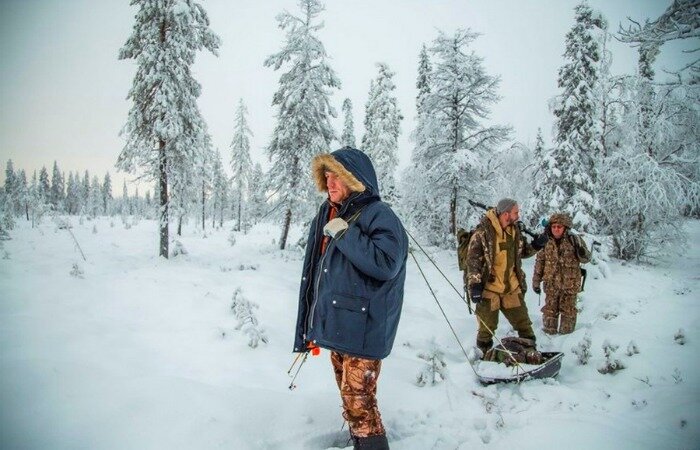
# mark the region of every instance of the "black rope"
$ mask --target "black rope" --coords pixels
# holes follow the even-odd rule
[[[478,376],[478,374],[474,368],[472,364],[466,351],[462,345],[457,334],[447,316],[431,286],[428,280],[416,258],[413,251],[409,250],[409,251],[425,282],[429,289],[431,294],[435,300],[439,308],[458,344],[461,349],[474,373]]]

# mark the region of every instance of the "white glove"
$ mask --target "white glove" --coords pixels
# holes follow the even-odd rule
[[[348,228],[348,223],[341,218],[334,218],[325,225],[323,229],[325,235],[335,238],[338,233],[342,232]]]

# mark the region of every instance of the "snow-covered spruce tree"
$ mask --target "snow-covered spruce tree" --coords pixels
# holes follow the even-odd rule
[[[452,37],[441,33],[431,46],[433,68],[430,92],[425,98],[423,109],[423,121],[415,139],[420,151],[415,151],[413,165],[421,169],[421,176],[415,178],[416,185],[411,188],[417,193],[423,193],[422,198],[416,195],[416,200],[432,208],[426,222],[416,224],[431,243],[443,246],[453,246],[457,224],[466,222],[477,215],[468,204],[466,200],[490,198],[493,191],[490,182],[496,176],[491,166],[493,155],[499,151],[498,147],[509,139],[510,128],[498,125],[486,126],[481,123],[489,118],[491,105],[499,99],[496,92],[500,81],[499,77],[488,75],[483,67],[483,59],[468,48],[478,35],[468,30],[457,30]]]
[[[311,215],[314,201],[316,197],[313,184],[308,179],[310,161],[314,155],[328,151],[335,134],[330,122],[330,117],[335,117],[336,113],[329,103],[332,88],[340,88],[340,81],[328,63],[325,48],[316,34],[324,25],[315,21],[324,8],[318,0],[299,0],[302,16],[298,17],[285,11],[277,16],[280,28],[286,31],[286,41],[281,50],[266,59],[265,66],[278,70],[285,64],[290,69],[280,77],[279,88],[273,97],[273,104],[279,108],[275,118],[277,122],[267,152],[272,164],[269,174],[269,187],[273,190],[274,200],[280,208],[283,222],[279,248],[285,248],[292,219]]]
[[[87,210],[87,206],[90,194],[90,180],[89,171],[85,170],[82,180],[80,182],[80,200],[78,210],[78,214],[82,215],[86,214]]]
[[[102,195],[102,187],[100,183],[99,178],[95,175],[92,179],[87,205],[87,213],[89,217],[93,218],[97,217],[102,209],[103,202]]]
[[[19,209],[18,191],[17,182],[17,175],[14,169],[14,165],[11,159],[6,162],[4,187],[5,201],[5,207],[4,214],[14,215],[18,213]]]
[[[234,228],[235,231],[240,231],[246,214],[246,195],[252,180],[252,174],[253,166],[250,154],[250,138],[253,134],[248,125],[247,116],[248,111],[242,99],[240,99],[235,115],[234,122],[234,132],[232,141],[230,146],[231,154],[230,164],[232,169],[233,197],[233,211],[236,222]]]
[[[535,209],[546,214],[557,211],[569,212],[578,231],[596,232],[598,228],[597,219],[599,208],[596,193],[595,161],[603,155],[602,142],[598,121],[599,112],[597,108],[596,93],[599,76],[598,71],[601,52],[597,31],[606,28],[605,20],[584,2],[575,7],[575,24],[566,36],[565,63],[559,70],[558,85],[562,92],[554,101],[556,145],[546,157],[552,169],[547,172],[542,171],[535,189],[539,203]]]
[[[438,221],[425,219],[433,214],[432,205],[425,203],[425,192],[418,192],[415,188],[416,184],[422,179],[424,171],[420,164],[426,163],[423,153],[428,150],[428,137],[423,131],[430,118],[425,111],[424,105],[426,97],[430,94],[431,73],[432,69],[427,48],[424,43],[419,56],[418,72],[416,86],[418,93],[416,99],[416,128],[411,134],[411,139],[414,143],[409,164],[402,174],[399,182],[401,195],[399,208],[405,224],[413,229],[419,224],[430,227],[435,225]],[[434,235],[439,234],[439,230],[433,230],[425,235]]]
[[[536,167],[533,174],[534,185],[532,194],[525,206],[524,211],[524,221],[531,225],[535,225],[539,222],[541,218],[546,217],[550,209],[545,203],[541,201],[541,195],[550,194],[549,189],[542,181],[543,178],[547,178],[550,171],[557,170],[554,164],[554,160],[550,159],[551,150],[546,149],[541,131],[538,127],[535,144],[533,151],[533,161]],[[556,194],[557,198],[564,195],[559,190]]]
[[[102,207],[102,213],[105,215],[112,215],[111,206],[113,199],[111,178],[109,172],[107,172],[104,177],[103,182],[101,187]]]
[[[63,176],[57,165],[57,161],[54,161],[51,183],[50,194],[50,203],[52,204],[54,211],[60,212],[64,212],[65,190],[65,184]]]
[[[133,32],[119,54],[119,59],[134,59],[137,64],[137,70],[128,98],[134,102],[122,133],[127,136],[127,142],[118,158],[117,167],[130,173],[140,168],[148,178],[156,180],[159,190],[159,226],[160,230],[159,255],[168,258],[169,185],[180,179],[182,171],[195,165],[205,147],[202,143],[206,130],[196,102],[202,88],[191,74],[190,67],[194,62],[196,52],[204,48],[216,54],[221,41],[209,28],[209,20],[204,9],[193,1],[159,0],[132,0],[132,5],[139,5]]]
[[[47,200],[45,195],[41,192],[40,183],[36,171],[34,171],[31,184],[28,191],[28,196],[30,215],[32,226],[32,228],[36,227],[41,221],[45,214],[50,211],[50,205]]]
[[[78,180],[78,177],[75,177],[72,171],[69,174],[66,186],[66,212],[71,215],[75,215],[78,211],[78,207],[80,196]]]
[[[49,177],[47,169],[43,165],[39,173],[38,186],[38,194],[41,196],[44,203],[50,204],[51,193]]]
[[[636,45],[659,46],[671,41],[693,39],[697,43],[700,36],[700,0],[673,0],[671,4],[662,15],[653,21],[646,20],[643,25],[630,19],[631,23],[624,27],[621,23],[618,35],[621,41]],[[700,81],[700,58],[696,58],[684,66],[669,72],[674,75],[678,84],[684,84],[697,85]],[[700,48],[697,48],[687,53],[696,53]]]
[[[398,108],[395,92],[396,88],[393,79],[394,74],[385,63],[377,63],[378,72],[377,76],[371,83],[368,99],[365,108],[365,117],[364,121],[365,131],[361,145],[362,149],[371,159],[377,172],[377,176],[383,201],[395,205],[398,197],[396,190],[395,172],[398,165],[398,136],[400,132],[400,123],[403,118]]]
[[[352,109],[352,103],[350,99],[346,98],[342,105],[342,111],[344,120],[344,124],[340,142],[342,147],[349,146],[356,149],[356,144],[354,130],[354,123]]]
[[[229,194],[230,187],[228,178],[223,169],[223,163],[220,151],[217,149],[214,156],[213,171],[212,211],[212,226],[214,229],[218,217],[219,223],[219,227],[223,227],[224,218],[227,210],[228,210]]]
[[[252,223],[256,223],[263,218],[264,215],[267,214],[266,191],[266,186],[264,182],[265,178],[261,165],[259,163],[255,163],[252,173],[252,180],[261,180],[261,181],[249,184],[248,199],[248,214]]]
[[[25,216],[27,221],[29,221],[29,207],[28,184],[25,170],[23,169],[16,174],[16,194],[20,210],[19,212]]]

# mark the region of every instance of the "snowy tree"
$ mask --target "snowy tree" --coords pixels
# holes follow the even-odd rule
[[[147,177],[157,181],[159,192],[159,226],[160,232],[159,255],[168,258],[169,186],[188,177],[182,174],[197,165],[198,159],[206,147],[203,143],[206,135],[205,125],[195,102],[202,88],[192,75],[190,68],[194,62],[196,52],[204,48],[216,55],[221,40],[209,29],[209,19],[204,9],[193,1],[159,0],[131,0],[139,7],[133,32],[119,54],[119,59],[134,59],[137,63],[137,70],[128,98],[134,102],[122,134],[127,135],[127,142],[118,158],[117,167],[131,173],[138,167],[144,171]]]
[[[395,172],[398,165],[398,138],[400,131],[400,123],[403,117],[399,111],[395,92],[396,88],[393,79],[394,74],[385,63],[377,63],[378,75],[371,83],[369,97],[365,107],[365,133],[362,139],[362,148],[373,162],[376,171],[381,193],[387,203],[392,204],[396,203],[397,197],[395,177]]]
[[[217,149],[214,155],[214,158],[212,172],[213,177],[212,196],[212,227],[215,227],[217,216],[219,220],[219,226],[222,227],[229,200],[229,189],[230,191],[229,181],[224,171],[222,159],[220,151]]]
[[[343,103],[342,107],[342,111],[344,120],[344,124],[340,142],[342,147],[348,146],[354,148],[356,148],[355,136],[354,131],[354,125],[352,107],[352,103],[350,99],[346,98]]]
[[[421,183],[424,171],[422,164],[430,162],[423,156],[428,149],[430,140],[425,131],[426,126],[431,122],[431,118],[425,107],[425,100],[430,93],[431,76],[432,69],[427,48],[423,44],[419,57],[418,74],[416,84],[418,92],[416,99],[416,109],[417,113],[415,130],[411,134],[411,138],[414,143],[409,165],[402,174],[400,181],[400,212],[408,226],[420,224],[426,234],[432,236],[442,233],[438,216],[432,218],[435,214],[430,205],[425,203],[425,193],[416,191],[414,187]],[[431,229],[426,231],[426,227]]]
[[[601,51],[596,31],[606,28],[605,20],[584,2],[575,7],[575,26],[566,34],[565,64],[559,69],[558,86],[563,92],[554,101],[556,145],[546,157],[551,168],[536,190],[538,203],[537,210],[547,213],[561,211],[569,213],[573,219],[574,227],[581,231],[596,232],[598,227],[596,217],[600,213],[595,193],[595,160],[603,156],[602,141],[598,120],[599,112],[595,95],[599,78],[598,70]]]
[[[266,188],[265,183],[261,182],[249,184],[248,200],[248,213],[252,223],[259,221],[267,213],[266,208],[267,208],[266,197]],[[263,171],[259,163],[255,163],[252,174],[252,180],[264,180],[265,178]]]
[[[112,187],[111,178],[109,172],[107,172],[104,177],[104,179],[101,187],[102,203],[102,210],[104,215],[111,215],[111,204],[113,200]]]
[[[50,203],[51,193],[50,183],[49,179],[48,170],[43,165],[39,173],[38,186],[38,193],[41,197],[45,203]]]
[[[234,122],[234,133],[231,145],[231,160],[233,191],[234,202],[233,207],[236,220],[235,231],[240,231],[244,217],[245,209],[246,194],[253,178],[251,178],[253,166],[250,154],[250,138],[253,134],[248,125],[246,116],[248,112],[246,106],[241,98],[236,111]]]
[[[281,50],[266,59],[265,66],[279,70],[284,64],[290,69],[280,77],[279,88],[273,97],[273,104],[279,108],[275,118],[277,122],[267,152],[272,164],[269,185],[275,194],[275,202],[282,207],[283,222],[279,248],[285,249],[289,230],[293,217],[304,217],[312,214],[316,197],[313,184],[307,180],[311,158],[318,153],[327,152],[335,134],[330,122],[330,117],[335,117],[336,113],[329,103],[332,88],[340,88],[340,81],[328,63],[325,49],[317,34],[324,24],[314,22],[324,8],[318,0],[300,0],[299,5],[303,14],[300,18],[285,11],[277,16],[280,28],[286,31],[286,42]]]
[[[14,215],[19,210],[17,187],[17,181],[13,163],[10,158],[6,163],[4,188],[5,198],[5,205],[4,214]]]
[[[25,170],[23,169],[16,174],[16,197],[20,207],[20,215],[23,211],[27,221],[29,219],[29,198],[28,183]]]
[[[631,19],[626,28],[620,25],[619,34],[620,41],[649,48],[657,47],[671,41],[691,39],[697,44],[700,36],[700,0],[673,0],[671,4],[662,15],[653,21],[647,19],[643,25]],[[700,80],[700,58],[696,58],[684,66],[667,72],[676,77],[678,84],[698,84]],[[697,53],[700,47],[686,53]]]
[[[81,215],[87,213],[88,209],[87,206],[90,196],[90,180],[89,171],[85,170],[80,186],[80,201],[78,210]]]
[[[499,145],[509,140],[510,128],[498,125],[486,126],[481,123],[489,118],[491,105],[499,99],[496,91],[500,82],[499,77],[488,75],[483,67],[483,60],[468,48],[478,35],[468,30],[458,30],[452,37],[441,33],[430,50],[434,57],[431,87],[424,100],[421,127],[415,137],[418,149],[414,152],[412,165],[421,169],[411,190],[413,202],[430,207],[424,219],[415,225],[425,233],[431,243],[443,246],[454,245],[454,237],[458,222],[466,222],[474,213],[467,203],[467,199],[482,199],[493,192],[489,182],[494,176],[493,157],[499,150]]]
[[[87,204],[86,211],[89,217],[93,218],[97,217],[102,209],[103,202],[102,193],[102,187],[100,183],[99,179],[95,174],[92,178]]]
[[[69,174],[67,183],[66,188],[66,203],[65,201],[66,212],[69,214],[75,214],[79,211],[80,199],[80,192],[79,177],[74,175],[72,171]]]
[[[555,166],[555,161],[549,158],[550,150],[546,149],[542,135],[541,129],[538,129],[536,137],[535,147],[533,151],[533,161],[536,166],[533,176],[534,182],[534,186],[532,195],[524,208],[524,213],[525,221],[531,224],[536,224],[542,218],[548,215],[550,211],[546,204],[541,201],[543,195],[551,195],[549,184],[551,175],[558,170]],[[563,193],[557,191],[557,196],[563,196]]]
[[[127,188],[126,181],[125,179],[123,183],[123,184],[121,204],[121,214],[123,217],[131,214],[132,212],[130,206],[130,201]]]
[[[50,194],[50,202],[54,208],[55,211],[64,211],[65,191],[65,182],[62,174],[57,165],[57,161],[54,161],[53,169],[52,174]]]

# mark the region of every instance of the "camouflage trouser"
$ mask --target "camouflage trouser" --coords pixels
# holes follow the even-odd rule
[[[575,328],[577,316],[576,304],[577,296],[577,292],[561,291],[551,291],[546,293],[545,304],[541,311],[543,314],[543,332],[550,334],[555,334],[558,332],[562,334],[568,334],[573,332]]]
[[[343,403],[343,417],[347,420],[352,436],[363,437],[385,434],[376,400],[377,382],[381,366],[381,360],[372,360],[331,352],[331,360],[337,384],[340,390]]]
[[[519,306],[508,308],[500,307],[500,309],[492,310],[490,302],[485,299],[478,303],[475,310],[478,324],[478,328],[476,344],[484,353],[492,347],[493,343],[493,337],[489,329],[495,334],[498,324],[500,310],[517,332],[519,337],[534,340],[536,339],[526,305],[522,296]]]

